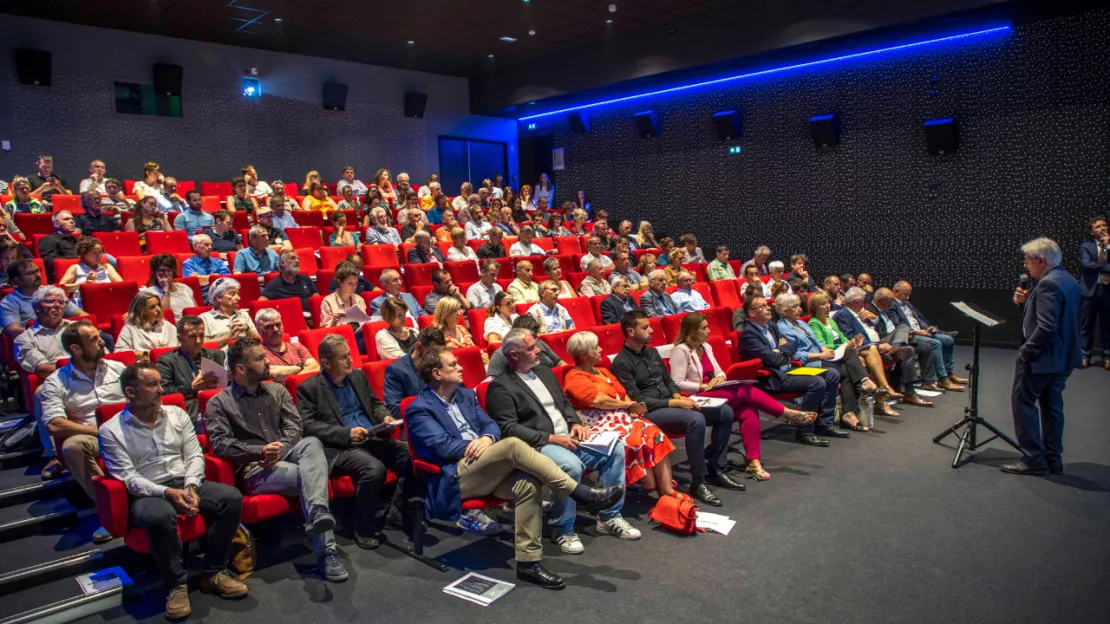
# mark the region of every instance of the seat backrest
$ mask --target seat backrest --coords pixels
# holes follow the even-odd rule
[[[692,285],[691,289],[699,293],[706,302],[711,306],[715,305],[715,300],[713,297],[708,283],[704,282],[699,282]]]
[[[665,338],[668,343],[673,343],[679,332],[679,329],[682,321],[688,313],[684,312],[676,314],[665,316],[660,319],[661,324]]]
[[[54,270],[55,281],[59,281],[65,274],[69,267],[77,264],[81,262],[81,258],[55,258],[52,262],[53,272]],[[44,276],[44,282],[46,281]]]
[[[139,288],[137,283],[132,281],[121,282],[91,283],[87,282],[79,286],[81,296],[82,306],[85,311],[95,315],[103,321],[108,321],[113,314],[122,314],[126,312],[132,300],[138,292]]]
[[[183,230],[175,230],[168,232],[164,232],[150,231],[146,233],[146,242],[147,252],[152,255],[161,254],[187,253],[191,251],[190,243],[188,234]]]
[[[730,351],[725,338],[720,335],[715,335],[711,334],[706,343],[711,347],[714,356],[723,371],[727,371],[729,367],[733,362],[733,355]]]
[[[463,370],[463,385],[469,388],[475,388],[487,377],[485,364],[482,357],[482,349],[475,346],[452,350]]]
[[[377,351],[376,338],[377,333],[388,328],[389,323],[385,321],[373,321],[363,324],[359,331],[362,331],[365,348],[367,353],[366,362],[374,362],[379,361],[380,357]]]
[[[115,256],[142,255],[142,250],[139,241],[139,236],[137,232],[120,231],[122,232],[94,232],[93,237],[101,241],[104,249],[105,253]]]
[[[324,247],[320,248],[320,268],[334,271],[338,264],[344,261],[348,255],[356,253],[356,248],[353,246]]]
[[[479,274],[478,267],[473,260],[465,260],[461,261],[449,261],[444,263],[444,267],[449,273],[456,284],[461,283],[473,283],[479,280]]]
[[[16,213],[13,218],[15,224],[24,234],[28,239],[37,234],[46,235],[53,233],[53,213],[40,213],[36,214],[24,213]]]
[[[484,349],[487,344],[485,336],[484,325],[488,315],[488,309],[473,307],[465,312],[466,321],[476,346]]]
[[[428,295],[434,290],[434,286],[428,285],[414,285],[409,290],[412,295],[422,307]],[[419,310],[415,312],[419,315]]]
[[[546,334],[542,334],[538,337],[548,344],[548,345],[559,358],[569,363],[573,361],[567,349],[568,339],[578,331],[575,330]]]
[[[731,324],[732,320],[733,309],[724,307],[713,307],[700,312],[706,317],[709,327],[711,336],[719,336],[725,341],[732,330]]]
[[[261,296],[261,288],[259,282],[257,273],[238,273],[231,276],[241,284],[240,293],[240,306],[243,307],[253,301],[257,301]]]
[[[233,190],[230,181],[222,181],[218,182],[202,181],[201,184],[201,189],[202,195],[211,195],[223,198],[233,194]]]
[[[302,383],[313,376],[320,373],[301,373],[303,374],[291,375],[285,378],[284,385],[292,398],[295,405],[297,401],[297,389],[301,383]]]
[[[649,317],[649,324],[653,331],[652,339],[649,345],[653,347],[659,347],[669,343],[664,332],[660,318],[656,317]]]
[[[432,262],[428,263],[409,264],[405,266],[404,279],[406,286],[411,289],[414,286],[432,286],[431,273],[440,267],[438,263]]]
[[[314,227],[318,230],[322,229],[325,225],[323,215],[321,212],[314,210],[297,210],[290,213],[295,222],[303,228]]]
[[[362,245],[360,252],[364,261],[364,267],[385,267],[400,268],[396,246],[391,244],[374,244],[372,245]]]
[[[742,307],[742,301],[739,295],[736,280],[718,280],[709,283],[709,289],[714,301],[716,305],[735,309]]]
[[[68,210],[72,213],[79,209],[83,213],[80,203],[81,196],[78,194],[68,195],[56,194],[52,196],[52,204],[53,212],[59,212],[64,210]]]
[[[319,249],[322,247],[322,243],[321,226],[304,226],[297,228],[288,228],[284,230],[291,245],[296,249],[302,248]]]
[[[583,250],[579,241],[578,237],[572,236],[562,236],[554,238],[555,249],[559,255],[571,255],[580,254]]]
[[[300,299],[294,297],[284,299],[253,301],[246,304],[252,321],[259,311],[266,308],[273,308],[281,315],[283,333],[292,336],[297,335],[308,328],[303,312],[303,308]]]
[[[599,345],[604,355],[609,355],[618,353],[624,345],[624,339],[620,324],[616,323],[614,324],[602,325],[594,327],[592,331],[598,336]]]
[[[363,364],[362,369],[367,378],[371,388],[375,394],[379,399],[384,401],[384,392],[385,374],[386,370],[395,360],[380,360]]]
[[[152,256],[148,255],[141,255],[137,256],[121,256],[117,258],[116,268],[122,279],[126,281],[133,281],[139,284],[144,284],[148,282],[150,275],[150,260]]]
[[[301,345],[307,349],[312,353],[313,357],[319,360],[318,349],[320,343],[326,335],[333,334],[340,334],[345,338],[349,345],[355,345],[356,343],[353,331],[350,325],[343,324],[335,327],[305,330],[300,332],[298,336]],[[357,349],[351,348],[352,365],[356,367],[361,367],[363,362],[362,358]]]
[[[554,375],[560,387],[564,386],[565,377],[568,371],[573,368],[573,365],[567,364],[568,365],[559,366],[552,368],[551,371]]]
[[[594,315],[592,306],[588,297],[573,297],[575,298],[560,299],[559,301],[567,310],[573,320],[577,329],[582,330],[588,329],[601,323]]]
[[[300,259],[300,273],[309,277],[315,277],[319,269],[316,257],[315,252],[318,247],[311,247],[305,246],[303,247],[296,247],[295,251],[298,255]]]

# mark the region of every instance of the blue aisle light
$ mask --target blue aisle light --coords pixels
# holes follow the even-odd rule
[[[262,96],[262,90],[260,80],[257,78],[244,77],[242,80],[242,96],[250,98],[256,98]]]

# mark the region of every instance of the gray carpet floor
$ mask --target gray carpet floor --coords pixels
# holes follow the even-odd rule
[[[263,568],[247,581],[252,593],[245,600],[230,602],[193,592],[193,620],[223,624],[263,622],[377,622],[434,624],[462,622],[740,622],[1073,623],[1110,621],[1110,429],[1105,402],[1110,372],[1097,368],[1075,372],[1066,391],[1065,476],[1042,478],[1004,475],[997,468],[1017,455],[997,441],[958,471],[949,467],[953,452],[930,439],[962,416],[967,394],[939,396],[936,409],[903,407],[901,421],[881,420],[873,433],[857,434],[826,449],[794,445],[788,432],[765,420],[764,463],[774,478],[764,483],[747,482],[747,492],[718,491],[726,506],[719,511],[738,521],[730,536],[707,533],[684,539],[653,527],[645,515],[653,500],[632,494],[625,514],[645,533],[638,543],[597,535],[589,519],[579,518],[585,554],[563,555],[545,539],[545,564],[568,580],[568,589],[559,593],[522,585],[488,608],[445,595],[440,589],[469,569],[513,581],[511,535],[481,539],[441,524],[430,530],[427,551],[453,566],[445,575],[387,548],[367,553],[340,539],[351,578],[345,584],[327,584],[317,577],[306,545],[290,536],[278,545],[263,536],[263,549],[282,549],[264,556]],[[1014,351],[983,350],[982,414],[1008,432],[1012,431],[1009,402]],[[152,590],[147,599],[92,617],[90,621],[162,621],[162,595]],[[681,478],[686,470],[680,449],[675,456]],[[970,352],[960,349],[961,367]],[[139,557],[134,568],[150,564]]]

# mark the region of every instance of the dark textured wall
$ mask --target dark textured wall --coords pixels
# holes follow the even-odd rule
[[[987,289],[1012,287],[1021,268],[1020,243],[1043,234],[1062,244],[1068,269],[1075,272],[1087,218],[1110,209],[1110,11],[1033,23],[1002,35],[859,59],[818,69],[784,73],[728,87],[593,110],[590,135],[570,135],[562,121],[555,124],[555,147],[566,147],[567,170],[555,174],[561,201],[580,188],[588,189],[595,207],[604,206],[617,218],[647,217],[664,234],[695,232],[707,251],[719,243],[731,244],[735,257],[747,258],[756,244],[769,244],[778,260],[798,251],[810,255],[816,273],[870,271],[881,284],[904,278],[922,287]],[[959,117],[961,146],[956,155],[937,157],[926,154],[923,121],[950,116]],[[809,116],[836,111],[842,118],[842,145],[826,152],[815,149],[808,135]],[[713,112],[738,108],[744,120],[744,139],[732,142],[717,140],[710,120]],[[636,134],[631,114],[651,107],[659,112],[663,136],[645,141]],[[743,145],[743,155],[729,155],[730,144]]]

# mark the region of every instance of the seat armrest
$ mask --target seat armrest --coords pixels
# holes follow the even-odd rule
[[[205,480],[219,483],[233,487],[236,487],[235,472],[231,463],[210,453],[204,454],[205,464]]]
[[[113,537],[120,538],[125,537],[129,529],[129,506],[128,493],[125,485],[122,481],[107,475],[94,477],[93,482],[96,500],[96,507],[100,523]]]

